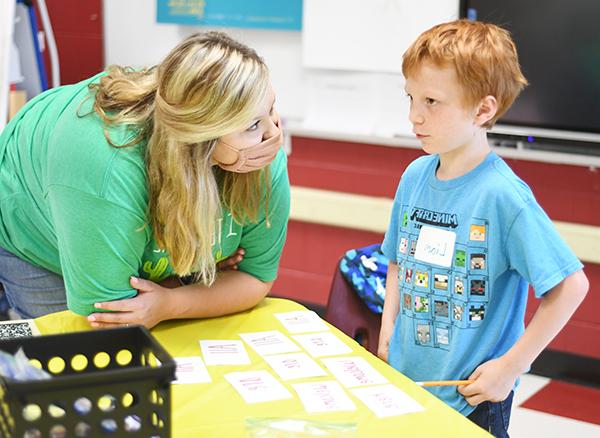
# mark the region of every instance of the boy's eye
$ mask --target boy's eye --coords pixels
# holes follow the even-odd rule
[[[426,98],[425,101],[426,104],[429,105],[433,105],[437,102],[434,99],[430,98]]]

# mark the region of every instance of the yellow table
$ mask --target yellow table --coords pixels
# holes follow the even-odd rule
[[[331,375],[326,378],[311,378],[282,382],[294,397],[290,399],[248,405],[222,376],[233,371],[267,370],[277,378],[277,375],[262,358],[250,348],[246,348],[251,360],[251,365],[237,366],[208,366],[213,383],[172,385],[172,436],[176,438],[199,437],[231,437],[246,436],[245,419],[249,417],[290,417],[316,421],[353,422],[358,425],[358,437],[412,436],[425,437],[489,437],[490,435],[404,376],[371,354],[342,332],[332,326],[332,331],[354,351],[350,355],[364,358],[391,382],[417,401],[426,409],[422,412],[379,419],[360,401],[350,391],[346,391],[357,407],[357,411],[315,414],[308,414],[290,383],[336,379]],[[150,331],[173,357],[201,356],[198,340],[203,339],[240,339],[237,333],[272,330],[278,330],[286,335],[291,336],[273,313],[306,309],[295,302],[283,299],[267,298],[254,309],[231,316],[198,320],[169,321],[160,324]],[[48,315],[35,320],[41,334],[63,333],[91,329],[85,318],[66,311]]]

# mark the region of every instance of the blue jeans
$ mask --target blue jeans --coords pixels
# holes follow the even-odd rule
[[[511,413],[511,409],[514,391],[511,391],[509,395],[504,401],[498,402],[491,402],[487,401],[480,404],[475,409],[467,418],[489,432],[497,438],[509,438],[508,431],[509,422]]]
[[[65,288],[63,278],[56,274],[22,260],[4,249],[0,247],[0,284],[11,308],[22,318],[32,318],[67,309]]]

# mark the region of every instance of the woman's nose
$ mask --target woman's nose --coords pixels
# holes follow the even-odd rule
[[[263,135],[263,141],[273,137],[279,134],[281,127],[281,121],[278,113],[274,110],[272,115],[268,119],[268,124],[266,129]]]

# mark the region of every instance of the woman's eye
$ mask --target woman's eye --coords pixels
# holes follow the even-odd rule
[[[247,127],[247,131],[253,131],[257,129],[260,122],[261,121],[257,121],[253,124],[248,128]]]
[[[433,105],[437,102],[434,99],[430,98],[426,98],[425,101],[427,105]]]

